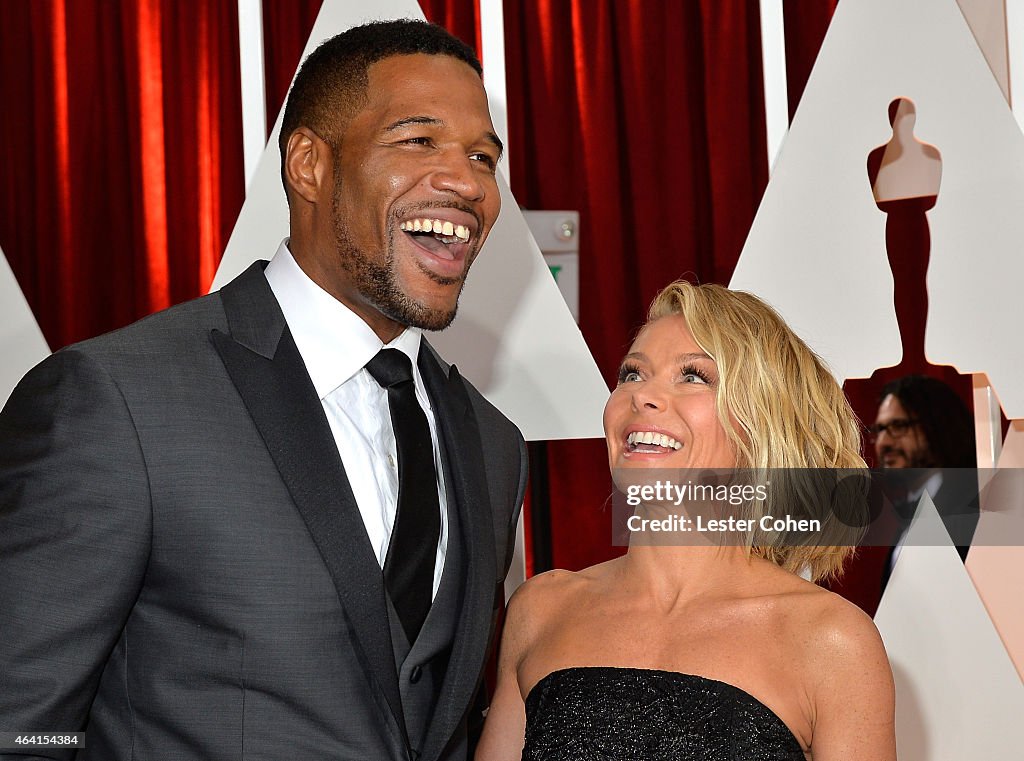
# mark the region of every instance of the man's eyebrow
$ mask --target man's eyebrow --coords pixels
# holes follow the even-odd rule
[[[445,126],[443,120],[434,117],[422,115],[405,117],[396,121],[385,127],[384,132],[390,133],[411,125]],[[485,140],[493,145],[497,149],[499,160],[504,152],[504,147],[502,142],[494,132],[488,131],[484,136]]]
[[[494,132],[488,132],[485,136],[486,140],[494,145],[498,152],[498,158],[500,159],[504,151],[504,147],[502,142]]]
[[[410,125],[426,125],[439,126],[443,125],[443,121],[435,117],[425,116],[409,116],[398,120],[392,123],[385,128],[384,132],[391,132]]]

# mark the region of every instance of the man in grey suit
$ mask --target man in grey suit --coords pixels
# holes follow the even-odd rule
[[[219,292],[157,314],[122,330],[59,351],[25,376],[0,415],[0,732],[87,732],[83,751],[25,746],[0,758],[159,759],[458,759],[466,755],[467,718],[493,630],[526,476],[525,445],[517,429],[432,351],[418,329],[441,329],[452,320],[464,279],[500,208],[494,172],[501,148],[490,121],[478,63],[470,50],[438,27],[409,20],[359,26],[325,43],[304,62],[288,100],[281,143],[291,233],[270,263],[258,262]],[[402,368],[402,379],[381,378],[374,367],[382,355]],[[418,420],[419,450],[408,444],[410,418]]]

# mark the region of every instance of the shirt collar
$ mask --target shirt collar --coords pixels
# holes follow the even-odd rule
[[[942,470],[938,470],[930,475],[920,487],[914,491],[908,492],[907,499],[908,502],[918,502],[925,491],[933,498],[941,487],[943,482]]]
[[[303,271],[289,251],[286,238],[266,268],[265,275],[278,302],[318,395],[321,400],[360,371],[384,345],[366,322],[322,288]],[[422,332],[414,328],[407,328],[386,346],[403,351],[412,361],[414,375],[418,377],[417,360]]]

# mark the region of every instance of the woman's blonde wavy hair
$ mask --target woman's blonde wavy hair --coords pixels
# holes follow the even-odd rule
[[[716,403],[718,417],[737,454],[737,468],[761,471],[768,469],[864,469],[859,423],[842,390],[820,358],[790,329],[776,311],[757,296],[711,284],[697,286],[680,279],[659,292],[648,312],[648,323],[670,315],[683,315],[695,341],[717,364],[719,379]],[[795,545],[776,533],[757,530],[748,537],[749,551],[797,574],[806,569],[814,581],[837,575],[855,545],[858,532],[825,513],[817,515],[832,524],[822,526],[829,545]],[[800,500],[803,478],[790,478],[790,489],[781,486],[779,472],[773,470],[772,495],[788,502],[783,509],[789,512],[793,501],[806,503],[799,507],[805,516],[821,510],[812,498]],[[752,518],[771,513],[770,504],[754,503]]]

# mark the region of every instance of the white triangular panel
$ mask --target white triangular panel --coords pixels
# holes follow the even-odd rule
[[[928,495],[924,495],[875,617],[891,663],[896,684],[896,729],[898,756],[903,761],[962,761],[966,759],[1015,759],[1024,745],[1024,688]]]
[[[4,404],[17,384],[28,370],[47,356],[51,352],[3,252],[0,249],[0,356],[4,357],[0,365],[0,407]]]
[[[955,365],[962,373],[988,372],[1009,417],[1024,417],[1024,344],[1014,334],[1024,315],[1024,301],[1014,292],[1024,280],[1024,259],[1017,250],[1024,234],[1024,140],[954,0],[856,0],[838,6],[732,280],[732,287],[750,290],[768,299],[828,362],[840,379],[869,376],[876,368],[897,364],[902,352],[892,300],[893,282],[884,244],[885,214],[876,207],[867,177],[866,160],[870,151],[891,139],[886,106],[897,97],[909,97],[917,106],[916,138],[936,146],[942,154],[942,181],[937,204],[930,212],[931,252],[928,280],[930,298],[926,350],[931,363]]]
[[[503,178],[499,177],[503,210],[471,272],[460,302],[459,315],[451,328],[430,338],[447,360],[452,362],[497,406],[518,425],[528,440],[601,437],[602,409],[609,394],[595,362],[557,288]],[[280,114],[262,157],[212,287],[217,289],[259,258],[269,258],[288,231],[287,205],[281,182],[277,142],[281,124]],[[372,19],[424,18],[415,0],[376,0],[372,3],[354,3],[343,0],[325,0],[302,58],[324,40],[350,27]]]

